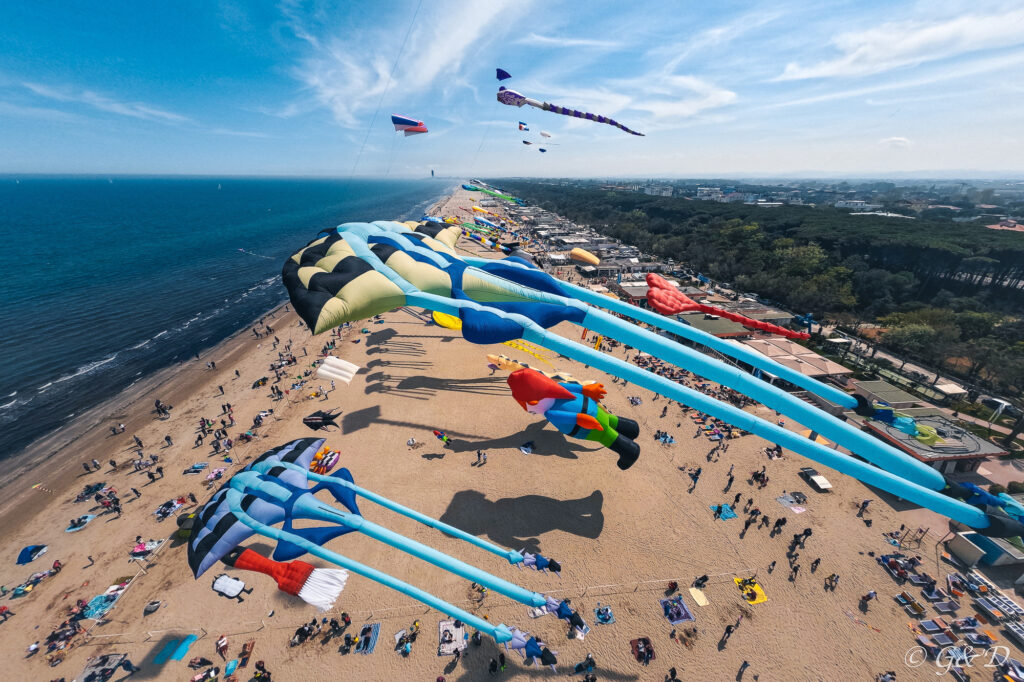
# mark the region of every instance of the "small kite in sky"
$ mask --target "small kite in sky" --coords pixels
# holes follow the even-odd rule
[[[511,74],[500,68],[496,68],[496,76],[499,81],[505,80],[511,78]]]
[[[414,119],[394,114],[390,117],[396,131],[403,131],[406,136],[424,133],[428,132],[424,122]]]

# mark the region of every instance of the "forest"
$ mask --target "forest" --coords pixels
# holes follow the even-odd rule
[[[633,192],[569,187],[525,181],[503,181],[499,185],[529,202],[638,248],[660,259],[670,259],[741,291],[753,292],[792,311],[846,321],[851,326],[875,322],[888,329],[881,342],[892,349],[1007,394],[1020,395],[1024,377],[1024,233],[990,230],[976,223],[958,223],[854,214],[828,206],[787,205],[770,207],[651,196]]]

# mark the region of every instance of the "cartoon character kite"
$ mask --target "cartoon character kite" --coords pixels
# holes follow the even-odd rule
[[[599,402],[606,394],[603,385],[598,383],[583,385],[568,382],[560,383],[535,370],[523,368],[510,374],[507,381],[512,391],[513,398],[528,412],[543,416],[562,433],[572,437],[595,441],[617,453],[619,457],[617,465],[622,471],[630,468],[639,457],[640,449],[634,440],[639,434],[639,426],[635,421],[608,413]]]

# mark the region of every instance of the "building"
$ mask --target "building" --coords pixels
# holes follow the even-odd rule
[[[775,361],[806,376],[815,378],[836,377],[845,377],[853,373],[853,370],[834,362],[795,342],[784,338],[771,336],[760,338],[752,338],[741,342],[746,346]]]
[[[882,208],[882,206],[877,204],[870,204],[863,200],[838,200],[835,204],[835,208],[849,209],[856,211],[875,211]]]
[[[870,403],[885,403],[896,409],[901,409],[917,407],[922,401],[914,396],[884,381],[851,381],[855,393],[863,397]]]

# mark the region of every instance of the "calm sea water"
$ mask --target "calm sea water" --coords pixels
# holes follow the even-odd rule
[[[0,176],[0,430],[0,458],[11,456],[34,440],[151,373],[214,345],[287,298],[279,277],[284,260],[320,230],[343,222],[417,217],[451,186],[451,181],[399,181],[280,179],[17,178]]]

